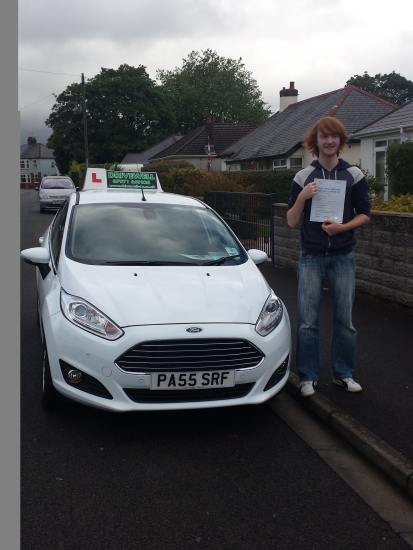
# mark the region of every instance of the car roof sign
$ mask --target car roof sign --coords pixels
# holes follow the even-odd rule
[[[86,174],[83,190],[105,190],[110,189],[139,190],[163,192],[156,172],[139,172],[107,170],[103,168],[88,168]]]

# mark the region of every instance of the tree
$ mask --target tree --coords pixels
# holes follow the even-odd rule
[[[241,58],[235,60],[221,57],[214,51],[208,49],[201,52],[192,51],[183,61],[182,68],[176,67],[173,71],[157,70],[157,77],[173,99],[178,127],[184,124],[187,129],[192,129],[203,124],[207,115],[211,115],[216,121],[222,121],[222,112],[226,123],[240,122],[261,123],[270,115],[270,109],[262,99],[260,90],[250,71],[246,70]]]
[[[140,151],[156,143],[174,130],[176,123],[173,113],[172,102],[163,88],[150,79],[145,67],[141,65],[136,68],[125,64],[116,70],[102,68],[100,73],[86,83],[86,107],[90,163],[120,162],[129,151]],[[72,84],[56,98],[56,102],[49,117],[45,122],[53,131],[46,145],[54,150],[57,164],[61,171],[67,172],[73,159],[79,162],[85,159],[82,100],[82,89],[80,84]]]
[[[355,75],[346,82],[346,85],[354,85],[377,96],[397,105],[402,105],[413,98],[413,82],[407,79],[394,71],[388,74],[382,74],[378,73],[374,77],[369,75],[366,70],[363,75]]]

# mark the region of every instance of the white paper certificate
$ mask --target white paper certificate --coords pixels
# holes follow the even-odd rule
[[[317,179],[314,180],[317,185],[318,191],[312,198],[312,202],[310,216],[310,221],[317,222],[323,222],[328,219],[342,223],[346,189],[346,180],[339,180]]]

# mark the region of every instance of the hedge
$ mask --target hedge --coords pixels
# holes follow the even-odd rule
[[[413,142],[410,141],[399,144],[389,145],[386,151],[386,168],[389,186],[392,194],[397,195],[409,194],[413,193]]]
[[[272,170],[225,172],[209,172],[195,168],[190,163],[169,161],[146,165],[144,171],[156,171],[164,191],[199,197],[203,195],[205,190],[216,191],[248,192],[263,193],[276,193],[276,202],[287,202],[290,195],[291,184],[297,170]]]
[[[228,175],[235,179],[236,184],[240,184],[245,188],[249,188],[252,192],[265,193],[276,193],[276,201],[285,203],[289,200],[292,181],[298,170],[287,169],[283,170],[274,169],[276,170],[257,170],[234,172],[229,172]]]

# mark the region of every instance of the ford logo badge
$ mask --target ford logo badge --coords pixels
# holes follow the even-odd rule
[[[202,331],[204,329],[197,327],[189,327],[191,328],[187,328],[186,331],[190,333],[198,333]]]

